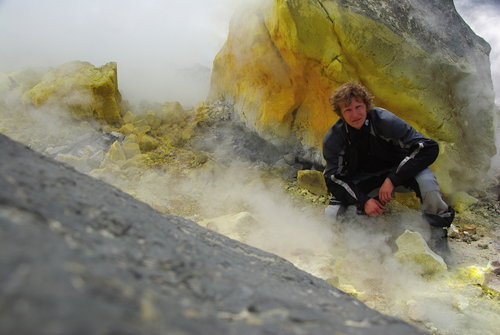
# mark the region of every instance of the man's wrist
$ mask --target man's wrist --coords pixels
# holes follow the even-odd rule
[[[367,196],[363,198],[362,201],[358,202],[357,208],[358,206],[358,211],[364,214],[366,214],[365,207],[366,203],[371,199],[373,199]]]
[[[387,177],[392,183],[394,187],[398,186],[402,184],[402,182],[401,178],[400,178],[393,173],[390,173]]]

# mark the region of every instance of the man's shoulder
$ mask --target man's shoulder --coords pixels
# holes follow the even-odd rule
[[[325,136],[322,143],[326,143],[331,141],[335,141],[339,139],[343,138],[343,134],[345,131],[345,122],[343,119],[339,119],[328,131]]]
[[[407,124],[408,123],[391,112],[383,108],[375,107],[370,110],[368,114],[368,118],[372,123],[372,124],[376,126],[387,127],[395,126],[399,127]]]
[[[370,119],[389,120],[397,116],[391,112],[383,108],[379,107],[373,107],[369,112],[368,114]]]

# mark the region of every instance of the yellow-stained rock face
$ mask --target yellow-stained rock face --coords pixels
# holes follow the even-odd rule
[[[376,97],[375,104],[391,111],[409,122],[419,131],[440,143],[441,155],[433,167],[445,192],[454,191],[452,187],[465,188],[478,179],[489,166],[489,159],[494,154],[493,97],[487,44],[472,33],[459,17],[451,4],[435,2],[406,4],[396,1],[384,1],[384,5],[344,0],[277,0],[266,2],[259,7],[247,8],[243,13],[233,18],[227,42],[214,60],[210,99],[232,101],[237,111],[265,137],[274,139],[295,138],[305,147],[321,151],[321,141],[327,131],[337,119],[328,102],[333,91],[346,81],[354,80],[362,82]],[[433,28],[433,20],[439,24]]]
[[[33,87],[27,94],[27,97],[36,107],[47,106],[52,108],[57,107],[65,109],[69,109],[74,116],[79,119],[88,118],[94,118],[112,124],[120,122],[121,118],[120,112],[121,96],[118,90],[117,73],[117,67],[115,62],[108,63],[101,67],[94,67],[91,63],[75,61],[61,66],[47,73],[38,84]]]

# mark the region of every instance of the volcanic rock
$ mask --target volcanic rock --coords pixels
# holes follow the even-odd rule
[[[299,170],[297,176],[297,182],[299,186],[308,190],[312,193],[318,195],[327,195],[328,192],[324,176],[320,171],[312,170]]]
[[[442,257],[436,254],[430,249],[421,235],[417,232],[406,230],[396,241],[398,249],[394,256],[403,263],[408,263],[416,265],[418,268],[420,273],[424,275],[432,275],[436,273],[442,272],[447,270],[447,266]]]
[[[73,115],[80,119],[84,118],[95,119],[113,124],[121,121],[121,96],[118,90],[117,71],[117,64],[113,62],[108,63],[98,68],[87,62],[74,61],[63,65],[50,71],[42,77],[42,80],[30,90],[27,94],[34,106],[39,107],[62,108],[66,110],[70,110]]]

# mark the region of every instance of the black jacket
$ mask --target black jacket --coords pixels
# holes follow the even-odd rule
[[[390,178],[395,187],[404,184],[435,161],[439,152],[438,144],[433,140],[425,137],[404,121],[387,110],[376,107],[367,112],[367,119],[360,130],[350,127],[343,119],[339,119],[328,132],[323,141],[323,155],[326,161],[325,178],[343,187],[354,198],[358,201],[358,205],[363,205],[370,197],[360,191],[355,182],[362,176],[371,175],[384,175]]]

